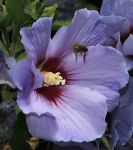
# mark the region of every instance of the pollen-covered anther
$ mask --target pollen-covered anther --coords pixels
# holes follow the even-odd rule
[[[43,86],[46,87],[52,86],[56,86],[63,85],[61,86],[65,85],[66,80],[64,79],[63,78],[60,73],[61,72],[54,73],[50,72],[46,72],[44,71],[40,73],[43,75],[44,78],[44,81]]]

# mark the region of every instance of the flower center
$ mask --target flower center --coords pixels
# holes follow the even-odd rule
[[[61,86],[65,85],[66,80],[64,79],[63,78],[60,73],[61,72],[54,73],[50,72],[46,72],[44,71],[40,73],[43,75],[43,76],[45,80],[44,79],[43,87],[56,86],[62,85]]]

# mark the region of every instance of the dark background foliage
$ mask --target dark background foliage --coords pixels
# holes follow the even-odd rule
[[[91,10],[93,9],[99,11],[103,0],[4,0],[2,1],[0,0],[0,48],[2,48],[7,56],[14,56],[18,60],[25,58],[24,48],[22,46],[20,42],[20,37],[19,32],[21,27],[27,26],[31,26],[34,21],[41,17],[47,16],[48,17],[53,17],[54,19],[52,31],[52,37],[60,27],[64,25],[68,25],[71,21],[73,17],[75,11],[83,8],[87,8]],[[30,146],[27,142],[32,137],[29,133],[26,125],[25,116],[14,104],[14,102],[11,106],[12,102],[9,102],[10,109],[4,109],[2,103],[0,103],[0,150],[1,150],[4,145],[10,145],[12,148],[8,150],[31,150]],[[36,150],[83,150],[78,146],[73,147],[71,146],[67,146],[63,147],[47,141],[39,140],[39,144]],[[11,100],[16,101],[16,91],[14,91],[8,87],[6,87],[8,92],[12,94]],[[5,92],[5,89],[2,84],[0,87],[0,102],[3,101],[3,88]],[[131,139],[124,150],[129,150],[133,148]],[[105,150],[109,150],[108,148],[106,139],[102,142],[102,147],[105,147]],[[1,5],[1,1],[6,8],[8,14],[4,11],[5,8]],[[7,130],[5,132],[5,126]],[[6,150],[8,149],[3,149]]]

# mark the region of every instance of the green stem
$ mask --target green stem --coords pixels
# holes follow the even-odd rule
[[[16,57],[15,56],[17,48],[17,46],[20,41],[18,38],[17,34],[18,32],[16,25],[13,25],[12,36],[11,43],[12,41],[10,49],[10,56]]]
[[[3,84],[1,93],[2,101],[8,101],[12,99],[12,95],[10,91],[9,90],[7,85],[4,85]]]
[[[48,142],[47,141],[46,150],[49,150],[50,143]]]
[[[2,7],[3,0],[0,0],[0,4]]]
[[[15,56],[16,50],[16,45],[13,41],[10,48],[10,54],[8,55],[12,56]]]
[[[46,149],[47,150],[51,150],[53,146],[53,143],[51,142],[47,142]]]
[[[6,90],[7,86],[5,84],[4,86],[3,84],[1,93],[2,101],[5,101],[6,97]]]

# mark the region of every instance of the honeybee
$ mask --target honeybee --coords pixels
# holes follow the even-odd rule
[[[83,58],[85,63],[86,52],[87,54],[88,48],[86,46],[82,45],[77,43],[78,44],[74,44],[73,47],[73,49],[75,53],[76,59],[77,61],[77,56],[78,54],[82,55],[83,53]]]

